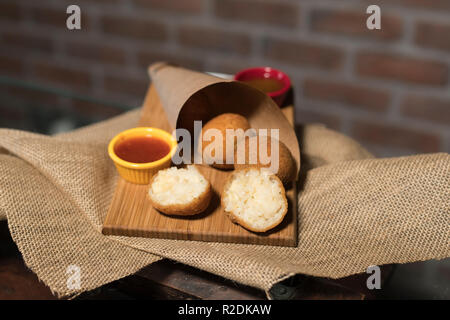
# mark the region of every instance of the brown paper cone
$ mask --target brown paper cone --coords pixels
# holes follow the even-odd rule
[[[247,118],[252,128],[257,129],[279,129],[279,138],[289,149],[296,163],[297,173],[300,168],[300,155],[299,144],[294,130],[279,108],[271,98],[259,90],[237,81],[226,80],[209,75],[173,66],[167,63],[161,62],[149,66],[149,73],[155,86],[172,128],[187,128],[192,134],[194,120],[200,120],[204,123],[216,116],[223,113],[237,113]]]

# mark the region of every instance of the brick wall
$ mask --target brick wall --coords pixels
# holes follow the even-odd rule
[[[266,65],[282,69],[292,77],[296,93],[297,122],[320,122],[355,138],[377,155],[390,156],[425,152],[450,151],[450,0],[397,0],[373,1],[340,0],[110,0],[40,1],[0,0],[0,74],[64,89],[132,106],[141,104],[148,82],[145,67],[155,60],[170,60],[192,69],[232,73],[244,67]],[[65,99],[51,103],[61,108],[102,117],[112,116],[116,111],[90,103]],[[382,11],[382,31],[369,31],[365,26],[365,9],[370,4],[379,4]],[[82,9],[82,31],[68,31],[65,26],[66,6],[77,3]],[[2,86],[2,90],[18,98],[46,102],[53,97]],[[25,115],[1,103],[2,122]]]

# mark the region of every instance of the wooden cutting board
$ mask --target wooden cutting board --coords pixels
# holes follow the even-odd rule
[[[113,198],[101,232],[106,235],[114,235],[172,239],[223,242],[285,246],[296,246],[297,240],[297,194],[295,184],[286,191],[289,205],[288,213],[282,223],[275,228],[265,233],[253,233],[231,222],[220,205],[220,196],[224,182],[230,173],[206,166],[198,166],[200,170],[210,182],[214,191],[214,195],[208,209],[199,215],[190,217],[176,217],[164,215],[152,208],[148,196],[148,185],[139,185],[130,183],[119,177]],[[155,88],[151,85],[145,99],[140,120],[138,126],[146,126],[157,127],[172,132]],[[282,109],[285,115],[292,124],[294,120],[294,109],[292,105]]]

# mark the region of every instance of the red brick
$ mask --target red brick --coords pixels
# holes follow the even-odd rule
[[[12,20],[16,21],[20,19],[22,16],[20,10],[20,8],[17,2],[0,2],[0,19]]]
[[[97,5],[98,4],[106,6],[113,5],[119,4],[118,3],[122,0],[95,0],[95,4]],[[87,3],[92,3],[92,0],[79,0],[76,2]],[[80,8],[82,8],[82,5],[81,3]],[[80,9],[82,10],[84,9]]]
[[[113,5],[118,3],[122,0],[95,0],[96,4],[109,5]],[[92,3],[92,0],[78,0],[78,2],[83,2],[88,3],[88,2]]]
[[[78,114],[85,117],[93,117],[101,119],[112,117],[118,115],[124,111],[116,107],[110,106],[103,104],[94,102],[78,100],[72,100],[72,109]]]
[[[0,56],[0,74],[17,75],[19,75],[23,73],[24,68],[23,64],[21,60],[14,57],[6,56]]]
[[[9,121],[20,121],[25,119],[25,113],[23,109],[15,108],[10,106],[6,106],[4,101],[3,100],[0,106],[0,113],[1,115],[0,120],[3,124],[8,122]]]
[[[404,115],[415,118],[419,120],[431,121],[435,123],[450,126],[450,99],[444,99],[428,96],[421,96],[413,94],[409,94],[404,100],[401,107],[401,111]]]
[[[356,64],[356,70],[359,75],[387,79],[401,81],[408,83],[441,86],[446,84],[448,79],[448,68],[446,64],[431,60],[422,59],[408,56],[382,53],[378,53],[362,52],[357,55]]]
[[[343,59],[343,52],[334,47],[302,42],[284,40],[272,38],[265,39],[264,50],[265,57],[294,65],[319,67],[317,68],[335,70],[341,67]]]
[[[37,89],[28,88],[24,87],[16,86],[9,86],[7,90],[8,95],[18,100],[22,100],[29,101],[33,103],[37,103],[45,105],[52,105],[57,104],[59,100],[59,96],[53,93],[48,92]]]
[[[326,127],[339,131],[341,124],[341,120],[338,116],[334,115],[324,112],[315,111],[302,109],[297,109],[295,112],[296,118],[296,122],[305,124],[312,123],[318,123],[326,125]]]
[[[51,39],[38,35],[25,32],[5,32],[1,37],[3,44],[16,48],[28,51],[44,53],[52,53],[53,49],[53,45]]]
[[[104,64],[122,65],[125,64],[125,51],[121,48],[102,44],[84,43],[76,42],[67,44],[66,49],[67,54],[74,57]]]
[[[428,9],[433,10],[441,11],[442,10],[450,10],[450,2],[447,0],[382,0],[381,2],[380,0],[380,5],[385,5],[383,4],[390,5],[398,5],[404,8]]]
[[[58,65],[51,64],[47,62],[36,62],[32,64],[34,74],[41,80],[51,82],[57,85],[63,85],[69,87],[73,89],[85,88],[89,88],[91,84],[91,78],[89,73],[83,70],[78,70],[70,69],[66,67]]]
[[[402,35],[403,29],[403,24],[401,19],[391,16],[383,15],[382,20],[382,26],[380,30],[369,30],[366,25],[366,21],[369,16],[363,11],[347,11],[339,10],[317,9],[311,12],[311,27],[313,31],[320,32],[352,36],[355,36],[366,39],[373,39],[391,41],[399,39]]]
[[[248,68],[253,66],[248,64],[248,62],[242,59],[236,58],[228,59],[230,58],[227,58],[223,59],[216,59],[213,63],[211,67],[212,71],[220,73],[231,74],[231,75],[235,74],[241,70]]]
[[[25,109],[30,110],[38,108],[43,111],[48,112],[52,112],[63,109],[63,107],[60,102],[60,96],[54,93],[49,92],[39,89],[28,88],[19,86],[8,86],[6,91],[6,95],[4,100],[10,99],[14,102],[13,106],[21,106]]]
[[[440,150],[440,138],[433,134],[391,124],[387,124],[375,123],[367,121],[360,121],[353,124],[352,129],[352,136],[361,141],[364,142],[387,147],[393,147],[411,150],[418,152],[436,152]]]
[[[67,31],[67,19],[70,15],[66,13],[66,8],[64,7],[59,8],[41,7],[31,7],[30,10],[30,14],[32,19],[36,24],[50,27],[54,27],[61,28]],[[85,30],[89,27],[91,23],[90,18],[86,12],[82,10],[83,6],[80,6],[81,10],[81,30]]]
[[[422,47],[438,49],[450,52],[450,24],[442,24],[427,22],[419,22],[416,26],[415,43]]]
[[[138,52],[137,56],[138,62],[143,68],[147,68],[150,64],[159,61],[167,61],[173,64],[183,67],[197,70],[202,71],[204,67],[203,61],[200,59],[188,57],[180,54],[175,54],[162,52],[158,52],[146,50],[141,50],[143,51]]]
[[[21,129],[26,121],[26,111],[22,108],[12,107],[7,100],[3,97],[0,106],[0,127],[7,128]]]
[[[149,78],[137,78],[126,76],[117,76],[107,75],[104,79],[104,85],[106,90],[115,94],[122,94],[132,96],[139,98],[143,98],[148,87],[149,83]]]
[[[244,54],[248,54],[250,51],[250,40],[248,36],[241,33],[225,31],[214,28],[188,25],[184,25],[179,28],[178,33],[178,39],[181,44],[188,47],[210,50],[218,51],[222,53],[235,54],[233,53]]]
[[[285,27],[293,27],[298,25],[299,17],[299,11],[298,6],[294,3],[269,2],[260,0],[216,0],[214,10],[217,17],[247,22],[262,23],[260,24],[269,25]]]
[[[133,38],[141,40],[145,40],[162,41],[167,38],[167,32],[166,28],[163,24],[153,21],[144,20],[130,17],[106,16],[101,19],[101,27],[104,32],[112,35],[125,37],[128,38]]]
[[[184,13],[197,14],[203,11],[203,0],[133,0],[134,4],[139,8],[161,10],[173,12],[178,13]]]
[[[66,22],[68,15],[65,8],[35,7],[31,7],[30,10],[31,16],[34,22],[38,24],[49,26],[62,28],[66,28]],[[82,10],[81,18],[81,22],[83,28],[85,21],[84,22],[85,14],[84,16]]]
[[[322,100],[340,103],[353,107],[369,111],[380,112],[386,111],[389,106],[391,98],[390,93],[384,90],[375,89],[340,81],[339,82],[309,78],[305,80],[303,89],[305,97]]]

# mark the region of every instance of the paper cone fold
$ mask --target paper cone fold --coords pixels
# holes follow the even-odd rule
[[[149,74],[157,91],[170,124],[174,128],[187,128],[192,134],[194,120],[202,120],[203,124],[215,116],[227,112],[241,114],[247,118],[252,128],[259,129],[279,129],[279,138],[289,149],[296,163],[297,172],[300,168],[300,153],[298,141],[294,130],[279,108],[269,96],[254,88],[240,82],[219,78],[206,74],[174,66],[164,62],[159,62],[149,66]]]

